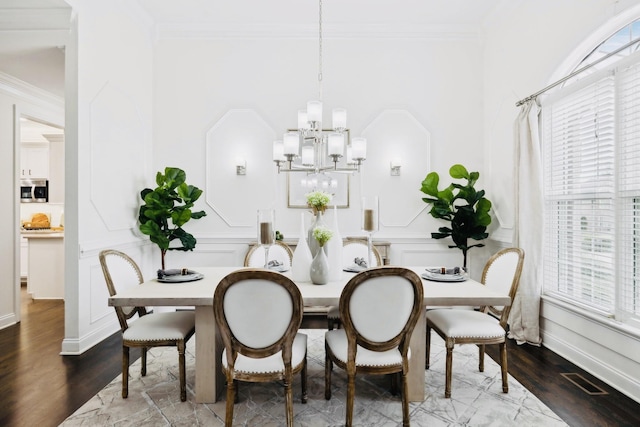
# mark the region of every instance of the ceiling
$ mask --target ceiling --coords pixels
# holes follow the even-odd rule
[[[397,34],[409,32],[478,35],[497,13],[521,0],[323,0],[323,21],[325,33],[329,38],[334,30],[350,36],[371,37],[391,31]],[[68,34],[71,9],[65,0],[0,0],[0,71],[60,97],[64,97],[64,47]],[[200,31],[216,31],[224,36],[228,31],[256,33],[256,27],[267,33],[296,37],[300,34],[297,29],[308,29],[307,34],[318,30],[318,0],[182,0],[127,0],[132,8],[150,17],[161,35],[164,29],[183,31],[196,28]]]

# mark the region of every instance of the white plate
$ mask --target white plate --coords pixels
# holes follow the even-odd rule
[[[174,283],[189,282],[199,280],[205,276],[201,273],[194,272],[194,273],[183,275],[176,275],[166,276],[162,278],[156,279],[160,282],[169,283]]]
[[[362,271],[366,270],[366,267],[359,266],[354,264],[354,265],[348,267],[344,267],[343,270],[343,271],[347,272],[351,272],[358,273]]]
[[[422,278],[428,280],[442,282],[462,282],[467,280],[466,276],[458,274],[446,274],[432,273],[428,271],[421,275]]]
[[[280,272],[285,272],[289,270],[289,267],[285,265],[280,265],[282,266],[269,267],[268,269],[273,271]]]

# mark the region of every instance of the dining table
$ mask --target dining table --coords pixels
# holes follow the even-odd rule
[[[195,308],[195,397],[197,403],[214,403],[224,388],[224,376],[221,369],[222,341],[216,326],[213,310],[213,297],[216,286],[227,274],[244,268],[230,267],[193,267],[188,269],[199,273],[203,276],[200,280],[188,281],[163,282],[155,278],[119,291],[108,299],[109,306],[162,306]],[[479,306],[486,305],[507,306],[511,304],[510,296],[491,289],[472,279],[453,282],[442,282],[423,279],[424,297],[423,303],[426,308],[442,306]],[[421,316],[413,332],[410,343],[411,353],[408,376],[408,397],[410,401],[425,401],[426,310],[422,309]],[[341,278],[322,285],[316,285],[310,282],[295,282],[300,290],[305,306],[325,306],[338,305],[341,293],[347,282],[357,273],[344,271]],[[407,267],[421,276],[425,271],[425,266]],[[290,277],[290,270],[280,273]]]

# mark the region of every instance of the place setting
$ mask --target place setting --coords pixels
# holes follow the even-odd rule
[[[457,266],[452,268],[440,267],[427,267],[421,275],[423,279],[432,281],[441,282],[465,282],[468,278],[468,274],[464,268],[458,267]]]
[[[176,283],[189,282],[199,280],[205,276],[203,274],[196,271],[185,268],[179,269],[157,269],[157,281],[165,283]]]

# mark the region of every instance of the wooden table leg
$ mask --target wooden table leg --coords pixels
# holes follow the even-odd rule
[[[426,310],[423,306],[420,317],[415,327],[410,341],[411,357],[409,362],[408,385],[408,397],[410,402],[421,402],[425,400],[425,369],[426,347]]]
[[[196,316],[195,342],[196,346],[195,364],[196,368],[195,382],[196,398],[196,403],[215,403],[219,392],[221,391],[224,385],[224,377],[221,372],[220,363],[220,359],[223,348],[216,326],[212,306],[196,306],[195,310]]]

